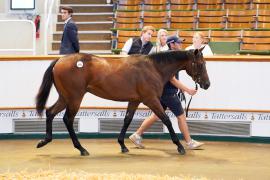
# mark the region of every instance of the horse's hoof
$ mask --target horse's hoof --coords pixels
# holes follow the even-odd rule
[[[122,153],[128,153],[130,151],[126,148],[123,148],[121,149]]]
[[[186,152],[184,148],[183,147],[181,148],[176,149],[178,150],[179,154],[184,155],[185,155]]]
[[[81,156],[89,156],[90,155],[88,151],[87,150],[83,150],[82,152],[81,150]]]
[[[36,147],[39,148],[43,147],[44,146],[51,141],[45,140],[40,140]]]

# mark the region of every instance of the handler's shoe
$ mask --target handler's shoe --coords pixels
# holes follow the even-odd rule
[[[142,137],[135,132],[134,134],[133,132],[133,134],[129,136],[129,139],[135,144],[137,148],[141,149],[145,148],[142,143]]]
[[[188,149],[195,150],[193,149],[197,149],[203,145],[204,145],[204,143],[196,141],[196,140],[191,139],[191,141],[187,143],[187,144]]]

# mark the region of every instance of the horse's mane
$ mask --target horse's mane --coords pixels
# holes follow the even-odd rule
[[[186,59],[187,59],[186,51],[166,51],[162,52],[156,53],[149,55],[148,54],[149,59],[155,63],[156,64],[161,64],[159,65],[171,63],[175,61],[179,61],[181,59],[185,60]]]

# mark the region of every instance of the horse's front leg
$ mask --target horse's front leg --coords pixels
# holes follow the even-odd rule
[[[171,122],[169,118],[166,114],[160,103],[159,99],[157,98],[145,103],[145,105],[146,105],[160,118],[163,123],[164,124],[165,124],[169,131],[171,138],[173,142],[173,143],[177,145],[177,149],[180,154],[183,155],[185,154],[185,150],[181,143],[180,143],[179,139],[176,134],[174,130]]]
[[[130,102],[129,101],[128,106],[124,120],[124,123],[119,136],[118,139],[118,143],[120,144],[121,148],[121,152],[124,153],[128,152],[129,151],[127,147],[125,146],[124,142],[124,138],[127,130],[133,118],[135,112],[137,108],[140,103],[141,102]]]

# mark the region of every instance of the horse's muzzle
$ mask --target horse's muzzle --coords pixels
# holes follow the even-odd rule
[[[200,87],[203,89],[207,90],[210,86],[210,82],[205,82],[207,83],[200,84]]]

